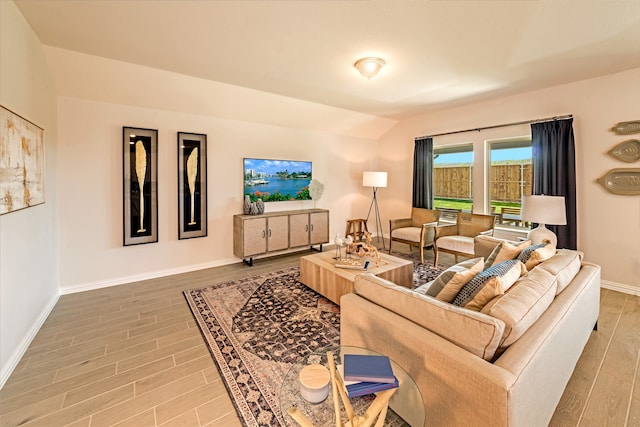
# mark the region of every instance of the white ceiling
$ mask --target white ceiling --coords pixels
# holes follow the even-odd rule
[[[537,89],[640,67],[640,1],[596,0],[482,1],[407,1],[401,0],[373,1],[297,1],[87,0],[14,0],[43,44],[217,81],[378,116],[397,119],[433,109]],[[380,56],[388,63],[376,78],[369,81],[360,76],[351,64],[363,56]]]

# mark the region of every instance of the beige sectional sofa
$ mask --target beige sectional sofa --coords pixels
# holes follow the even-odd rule
[[[341,298],[341,344],[365,347],[387,355],[407,370],[419,387],[424,405],[427,426],[547,426],[585,345],[597,323],[599,311],[600,267],[582,261],[582,254],[576,251],[559,250],[556,255],[533,268],[505,293],[479,312],[451,305],[424,294],[429,285],[412,291],[370,274],[364,274],[356,279],[355,292]],[[416,407],[404,406],[399,396],[390,406],[407,420],[411,420]]]

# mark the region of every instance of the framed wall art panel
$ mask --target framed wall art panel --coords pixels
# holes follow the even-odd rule
[[[22,117],[1,106],[0,108],[0,215],[45,203],[45,192],[44,188],[45,174],[44,130]]]
[[[123,178],[124,246],[157,242],[158,238],[157,163],[157,130],[127,127],[123,127]]]
[[[201,134],[178,132],[178,195],[179,217],[179,239],[184,239],[207,236],[207,135]]]

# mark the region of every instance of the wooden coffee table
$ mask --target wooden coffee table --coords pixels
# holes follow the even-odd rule
[[[371,262],[368,270],[358,270],[339,268],[335,267],[334,251],[328,251],[306,256],[300,257],[300,281],[304,284],[339,305],[341,296],[354,291],[354,284],[356,276],[365,273],[370,273],[410,289],[413,285],[413,262],[388,255],[380,252],[380,264],[376,267],[374,259],[368,257],[364,258]]]

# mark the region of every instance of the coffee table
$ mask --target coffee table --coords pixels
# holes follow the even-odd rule
[[[359,274],[370,273],[410,289],[413,285],[413,262],[380,252],[380,264],[376,267],[375,260],[369,257],[364,258],[371,262],[368,270],[355,270],[335,267],[336,261],[333,250],[300,257],[300,281],[304,284],[339,305],[341,296],[353,292],[355,279]]]
[[[316,404],[305,401],[300,394],[299,374],[304,367],[310,364],[321,364],[328,368],[327,351],[333,351],[335,364],[342,364],[343,354],[380,354],[370,350],[353,346],[336,346],[311,353],[293,366],[284,377],[279,395],[281,412],[286,424],[290,426],[299,426],[287,412],[289,408],[297,408],[316,426],[335,426],[335,413],[332,392],[329,386],[329,396],[322,402]],[[421,394],[416,384],[407,372],[392,360],[392,369],[399,382],[399,386],[389,402],[390,407],[384,422],[384,426],[407,426],[422,427],[425,423],[425,410]],[[362,415],[376,396],[372,394],[350,399],[349,400],[356,414]],[[347,420],[346,414],[342,408],[342,418],[343,422]]]

